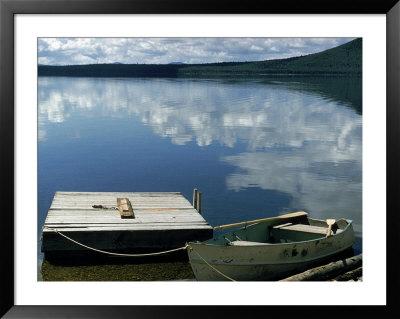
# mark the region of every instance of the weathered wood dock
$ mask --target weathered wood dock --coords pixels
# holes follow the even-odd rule
[[[60,235],[61,233],[78,242],[96,249],[113,252],[159,251],[173,249],[184,246],[186,242],[196,240],[202,241],[211,238],[214,230],[200,214],[200,198],[199,193],[195,189],[193,205],[180,192],[158,193],[118,192],[56,192],[48,212],[42,232],[42,251],[45,255],[50,255],[86,251],[87,249]]]

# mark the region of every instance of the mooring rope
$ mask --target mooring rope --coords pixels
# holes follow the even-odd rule
[[[210,264],[196,251],[189,245],[187,243],[185,246],[170,250],[152,253],[136,254],[129,254],[115,253],[102,250],[91,247],[81,243],[71,238],[54,228],[50,228],[46,226],[43,227],[54,232],[76,244],[90,250],[105,254],[117,256],[132,257],[138,257],[151,256],[165,254],[181,250],[185,250],[188,248],[194,252],[211,268],[216,272],[218,273],[229,280],[235,282],[235,280],[226,275],[214,267]]]
[[[65,238],[78,245],[88,249],[94,251],[105,254],[117,256],[134,257],[141,257],[158,255],[165,254],[181,250],[185,250],[189,246],[187,245],[174,249],[158,252],[153,253],[135,254],[129,254],[115,253],[97,249],[83,244],[67,236],[56,229],[45,226],[44,228],[48,229],[55,232]]]

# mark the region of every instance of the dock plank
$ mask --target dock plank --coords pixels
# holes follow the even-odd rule
[[[84,217],[76,218],[65,218],[50,218],[46,220],[46,224],[51,223],[85,223],[89,224],[94,223],[115,223],[131,225],[144,224],[149,224],[159,222],[169,222],[173,223],[184,222],[190,224],[196,222],[203,221],[198,218],[197,219],[191,218],[158,218],[139,220],[136,218],[132,221],[121,218],[120,219],[114,218],[110,218],[106,219],[102,218],[88,218]]]
[[[119,230],[134,231],[143,230],[148,231],[160,229],[167,230],[172,230],[176,229],[180,230],[187,229],[209,229],[209,226],[206,224],[195,224],[187,225],[189,224],[169,223],[153,223],[150,228],[147,224],[139,224],[134,227],[127,226],[115,224],[95,224],[91,225],[75,224],[49,224],[49,228],[43,229],[43,233],[51,233],[55,230],[62,232],[63,230],[68,232],[72,231],[89,230],[97,231],[98,230],[104,231],[105,229],[108,231]]]

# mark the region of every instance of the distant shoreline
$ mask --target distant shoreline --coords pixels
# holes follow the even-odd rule
[[[313,73],[267,73],[263,74],[217,74],[191,75],[167,76],[168,75],[150,76],[143,75],[139,76],[127,76],[109,75],[111,76],[103,75],[74,75],[42,74],[38,74],[39,77],[65,77],[88,78],[161,78],[192,79],[190,78],[197,79],[238,78],[246,78],[253,79],[268,78],[291,77],[356,77],[361,77],[363,74],[341,73],[323,73],[319,74]]]
[[[38,76],[112,77],[129,77],[142,78],[146,77],[157,78],[195,78],[218,77],[241,77],[290,76],[361,76],[362,72],[362,39],[359,38],[337,47],[320,52],[303,56],[282,59],[248,62],[229,62],[198,64],[100,64],[60,66],[38,65]]]

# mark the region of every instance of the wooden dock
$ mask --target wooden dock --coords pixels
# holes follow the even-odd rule
[[[87,249],[60,235],[61,233],[78,242],[96,249],[113,252],[160,251],[178,248],[184,246],[186,242],[196,240],[202,241],[213,237],[213,229],[200,214],[199,194],[196,189],[193,205],[179,192],[162,193],[102,192],[56,192],[49,210],[42,232],[42,251],[46,255],[84,251]]]

